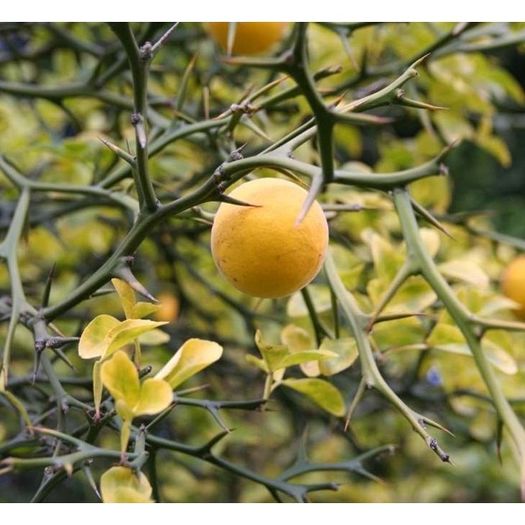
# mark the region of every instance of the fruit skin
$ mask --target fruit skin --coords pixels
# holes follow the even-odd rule
[[[504,294],[521,306],[514,311],[518,317],[525,320],[525,254],[514,259],[507,267],[502,275],[501,286]]]
[[[252,296],[264,298],[276,298],[289,295],[306,286],[317,274],[321,267],[327,250],[329,234],[328,225],[322,209],[318,202],[314,202],[305,218],[299,225],[295,222],[307,195],[306,191],[295,183],[275,178],[260,178],[240,185],[228,195],[236,199],[259,207],[245,206],[222,203],[215,217],[211,234],[211,247],[214,260],[221,273],[239,290]]]
[[[236,22],[235,36],[232,51],[233,54],[249,55],[260,54],[265,52],[272,48],[277,42],[281,41],[288,27],[288,23],[282,22]],[[221,47],[225,51],[227,51],[227,45],[229,22],[210,22],[205,24],[206,31]]]
[[[167,292],[161,292],[157,298],[160,304],[160,308],[153,315],[154,319],[158,321],[173,322],[178,318],[180,307],[178,299],[172,294]]]

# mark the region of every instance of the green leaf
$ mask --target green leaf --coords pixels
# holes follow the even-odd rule
[[[103,363],[101,369],[101,376],[103,384],[108,390],[116,401],[122,401],[132,410],[139,401],[140,397],[140,384],[137,370],[127,355],[124,351],[117,351],[111,358]]]
[[[338,417],[342,417],[345,413],[345,406],[343,398],[339,390],[332,384],[324,380],[316,378],[306,378],[302,379],[290,379],[284,380],[281,384],[293,389],[303,394],[326,411]]]
[[[368,244],[372,257],[376,274],[379,278],[390,281],[393,279],[405,258],[405,250],[391,244],[380,235],[368,228],[362,235],[363,241]]]
[[[354,363],[358,356],[358,352],[355,340],[352,338],[343,338],[334,340],[325,338],[322,342],[320,349],[322,351],[330,351],[335,357],[324,359],[319,362],[319,368],[321,373],[326,376],[334,375],[348,368]]]
[[[132,469],[120,466],[109,468],[101,477],[101,486],[100,484],[102,498],[104,503],[150,503],[154,501],[151,498],[152,490],[151,486],[146,476],[141,471],[136,475]]]
[[[301,327],[292,324],[288,324],[281,332],[281,342],[286,345],[291,353],[295,353],[310,350],[316,347],[315,342],[309,333]],[[319,366],[318,361],[308,361],[310,362],[301,363],[300,368],[305,375],[309,377],[316,377],[320,375]]]
[[[99,357],[105,353],[106,345],[105,339],[108,333],[120,324],[119,320],[109,315],[101,314],[96,317],[86,326],[81,335],[78,348],[79,354],[83,359],[89,359]]]
[[[270,345],[264,342],[260,330],[257,330],[255,336],[255,342],[264,360],[269,371],[274,372],[282,368],[281,364],[284,359],[288,356],[289,352],[287,347],[283,345]]]
[[[338,355],[333,352],[325,350],[310,350],[308,351],[304,351],[293,353],[288,355],[284,358],[277,364],[278,368],[276,369],[284,368],[313,361],[320,361],[335,357]]]
[[[223,349],[218,343],[211,341],[193,338],[186,341],[170,360],[156,375],[155,378],[167,381],[173,389],[174,389],[192,376],[196,374],[216,361],[222,356]]]
[[[261,370],[266,373],[269,373],[269,371],[265,361],[252,355],[248,354],[249,355],[245,355],[245,359],[248,363],[253,365],[257,367]]]
[[[154,378],[150,378],[145,380],[141,386],[140,393],[140,398],[138,404],[133,409],[134,416],[157,414],[169,406],[172,401],[173,397],[171,386],[165,380]]]

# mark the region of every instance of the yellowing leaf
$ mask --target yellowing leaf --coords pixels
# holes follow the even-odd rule
[[[158,311],[161,307],[161,305],[147,302],[138,302],[133,306],[132,313],[132,318],[142,318],[147,316]]]
[[[173,397],[172,390],[169,384],[165,381],[161,379],[150,378],[145,380],[141,386],[140,393],[140,398],[138,404],[134,407],[133,412],[135,416],[144,415],[152,415],[160,412],[169,406]]]
[[[405,256],[405,250],[393,245],[371,229],[366,229],[362,235],[363,241],[368,244],[372,257],[377,277],[391,281],[394,277],[398,269],[403,263]]]
[[[321,373],[326,376],[334,375],[350,367],[357,358],[358,354],[356,343],[353,338],[342,338],[337,340],[328,339],[324,339],[320,347],[320,350],[330,351],[334,356],[319,362],[319,368]]]
[[[435,229],[427,228],[420,228],[419,231],[422,241],[430,257],[434,258],[437,254],[439,250],[440,244],[440,238],[439,234]]]
[[[99,357],[103,355],[107,346],[105,342],[107,334],[114,328],[121,324],[119,320],[109,315],[103,314],[94,318],[85,328],[80,337],[78,349],[80,357],[84,359],[89,359]]]
[[[133,290],[129,284],[122,280],[114,277],[111,281],[117,292],[119,296],[121,304],[127,319],[135,318],[133,311],[134,306],[136,301],[135,298],[135,294]]]
[[[274,372],[282,368],[281,364],[284,358],[288,356],[289,352],[287,347],[283,345],[271,345],[264,342],[260,330],[257,330],[255,336],[255,342],[258,349],[262,356],[269,371]]]
[[[140,384],[137,370],[127,355],[124,351],[118,351],[107,361],[102,364],[101,371],[101,376],[104,386],[108,389],[112,396],[117,401],[122,400],[131,409],[138,403],[140,396]]]
[[[316,347],[316,345],[309,333],[301,327],[291,324],[283,329],[281,333],[281,342],[286,345],[291,353],[294,353],[309,350]],[[300,364],[300,368],[305,375],[309,377],[316,377],[320,375],[319,366],[318,361],[308,361]]]
[[[143,334],[167,323],[148,320],[138,319],[127,319],[111,330],[108,334],[105,342],[107,345],[104,355],[108,356],[117,350],[130,343]]]
[[[303,394],[326,411],[336,416],[341,417],[345,414],[345,404],[342,396],[339,390],[332,384],[324,380],[316,378],[307,378],[303,379],[290,379],[284,380],[281,384],[289,387]]]
[[[111,468],[104,473],[101,478],[100,486],[102,498],[104,503],[150,503],[154,501],[151,498],[152,490],[151,486],[146,476],[141,471],[136,476],[132,469],[125,467],[117,466]]]
[[[503,373],[510,375],[517,373],[518,367],[516,362],[510,353],[512,350],[512,341],[508,333],[501,331],[493,331],[484,336],[482,343],[482,350],[485,354],[489,362]],[[462,355],[472,356],[471,350],[465,341],[459,329],[455,326],[443,323],[439,323],[434,329],[426,342],[435,349]]]
[[[192,376],[196,374],[216,361],[222,356],[223,348],[215,342],[211,341],[193,338],[186,341],[170,360],[155,376],[158,379],[164,379],[174,389]]]
[[[479,265],[473,261],[467,260],[454,260],[443,263],[438,266],[439,270],[447,277],[463,281],[478,287],[486,288],[489,284],[489,278]]]
[[[311,296],[315,311],[319,313],[330,311],[332,307],[330,293],[328,287],[319,285],[309,285],[308,290]],[[307,317],[309,314],[302,295],[299,291],[291,296],[287,304],[287,315],[290,317]]]
[[[145,345],[160,345],[164,344],[169,341],[170,337],[167,333],[159,329],[154,329],[141,335],[138,339],[139,343]]]
[[[320,350],[313,350],[297,352],[292,354],[288,355],[277,364],[278,368],[284,368],[313,361],[320,361],[325,360],[332,357],[337,357],[337,355],[333,352],[328,351],[319,349]]]

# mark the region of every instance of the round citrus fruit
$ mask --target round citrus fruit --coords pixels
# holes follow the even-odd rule
[[[177,319],[179,312],[180,307],[178,299],[172,294],[168,292],[161,292],[157,297],[160,304],[160,308],[154,313],[153,317],[158,321],[173,322]]]
[[[231,52],[234,54],[249,55],[259,54],[266,52],[272,48],[277,42],[281,41],[287,29],[288,23],[282,22],[236,22],[233,45]],[[229,22],[210,22],[205,24],[205,28],[211,36],[221,47],[225,51],[227,51],[228,43]]]
[[[289,295],[304,287],[315,277],[322,265],[328,245],[328,225],[321,206],[315,201],[303,221],[297,225],[296,220],[307,195],[306,191],[295,183],[275,178],[260,178],[240,185],[229,194],[233,198],[254,206],[245,206],[221,203],[214,220],[211,237],[211,247],[214,260],[220,271],[234,287],[247,294],[263,298],[275,298]]]
[[[501,282],[503,293],[519,305],[515,312],[518,317],[525,319],[525,254],[516,258],[508,265],[503,274]]]

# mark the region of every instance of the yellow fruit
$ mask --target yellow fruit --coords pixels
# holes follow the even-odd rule
[[[232,50],[232,54],[250,55],[263,53],[268,51],[278,42],[282,40],[289,23],[281,22],[236,22],[234,42]],[[229,22],[210,22],[205,24],[206,30],[221,47],[225,51],[227,51],[227,46],[229,26]]]
[[[506,268],[502,276],[501,284],[503,292],[505,295],[521,306],[514,311],[518,317],[525,319],[525,254],[514,259]]]
[[[154,313],[153,317],[158,321],[172,322],[176,320],[178,316],[180,308],[178,299],[173,295],[167,292],[163,292],[158,295],[158,299],[160,304],[160,308]]]
[[[213,258],[220,271],[238,290],[253,296],[265,298],[275,298],[289,295],[304,287],[315,277],[322,265],[328,244],[328,225],[321,206],[315,201],[302,222],[296,225],[296,220],[307,195],[305,190],[292,182],[275,178],[261,178],[240,185],[229,194],[232,198],[258,206],[252,207],[221,203],[212,226],[211,245]]]

